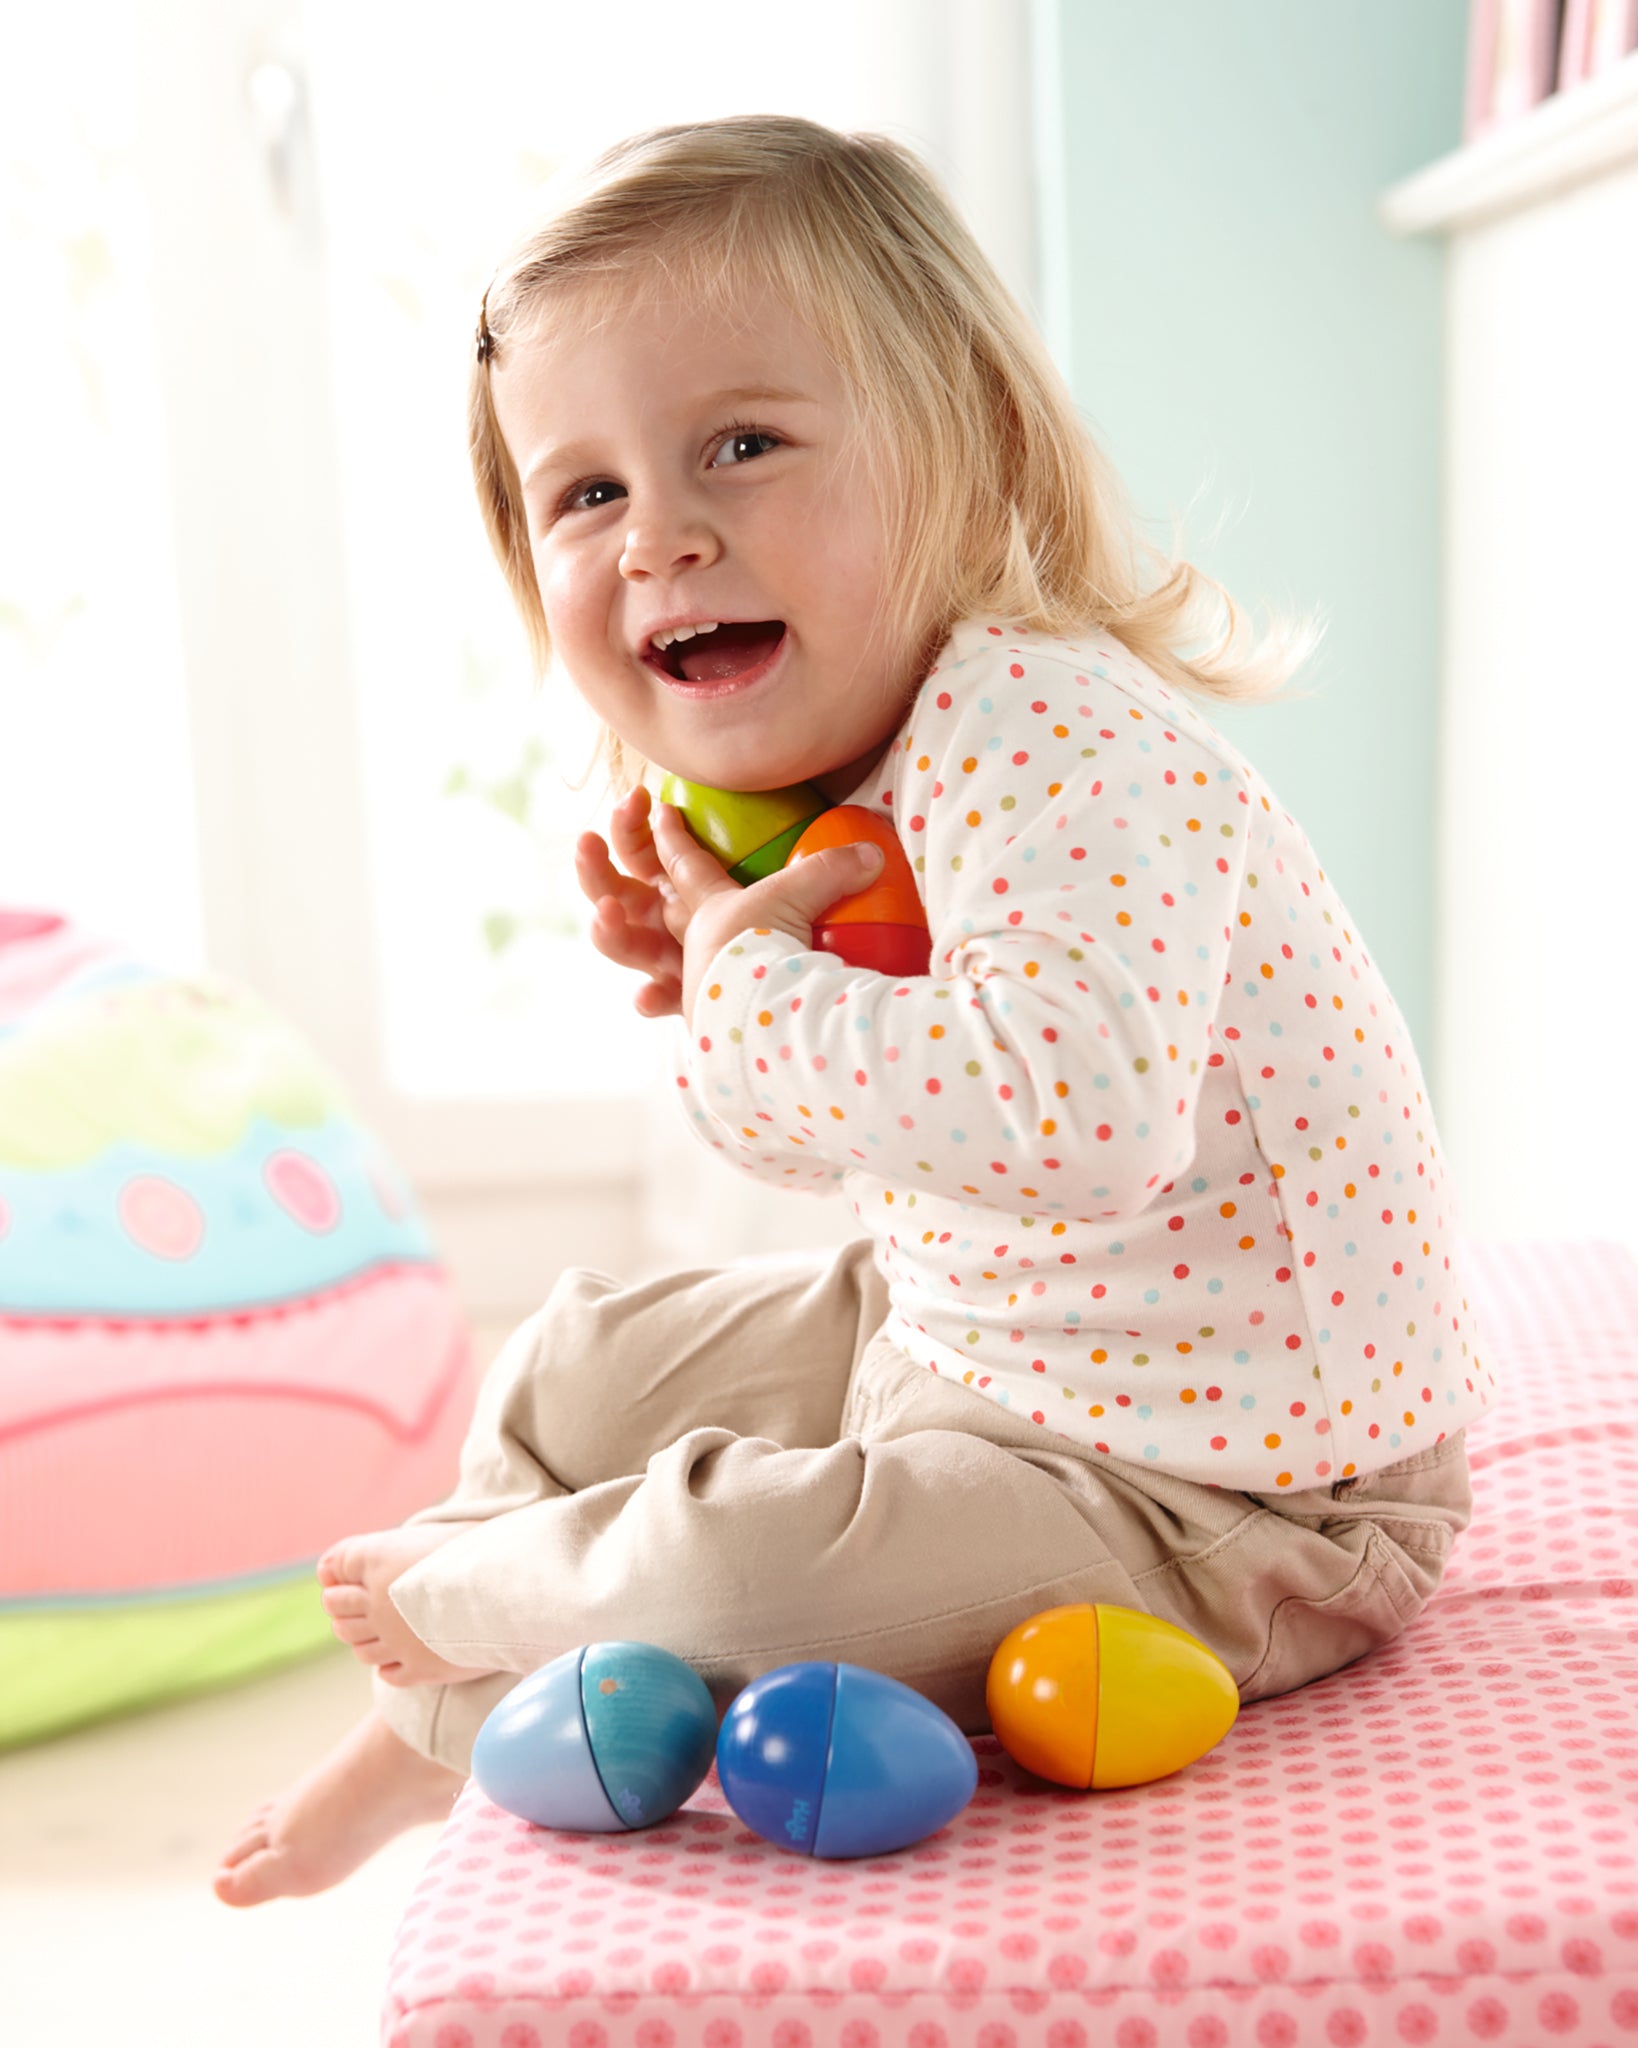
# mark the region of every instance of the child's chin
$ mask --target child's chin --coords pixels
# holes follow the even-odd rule
[[[788,768],[784,762],[763,757],[728,756],[713,760],[695,757],[690,765],[669,767],[667,771],[696,786],[748,794],[780,790],[815,780],[823,770],[810,773],[797,766]]]

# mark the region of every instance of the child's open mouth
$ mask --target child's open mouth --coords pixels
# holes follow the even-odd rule
[[[722,623],[684,638],[676,638],[663,648],[650,647],[646,660],[673,682],[707,687],[746,683],[767,668],[783,643],[786,630],[783,621]]]

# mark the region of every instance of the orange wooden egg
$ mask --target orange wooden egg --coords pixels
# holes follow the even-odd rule
[[[1083,1789],[1136,1785],[1173,1773],[1202,1756],[1226,1735],[1238,1714],[1238,1689],[1222,1661],[1190,1634],[1145,1611],[1099,1603],[1048,1609],[1016,1627],[997,1648],[987,1675],[986,1702],[993,1731],[1016,1763],[1053,1782]]]
[[[863,890],[844,897],[825,911],[824,924],[884,924],[926,928],[926,919],[907,856],[890,822],[863,806],[840,805],[824,813],[810,824],[789,854],[792,862],[831,848],[868,840],[884,853],[884,865],[875,881]]]

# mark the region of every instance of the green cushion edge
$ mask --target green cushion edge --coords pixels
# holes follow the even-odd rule
[[[229,1684],[335,1645],[310,1565],[296,1575],[249,1589],[104,1604],[0,1610],[0,1752],[89,1723]]]

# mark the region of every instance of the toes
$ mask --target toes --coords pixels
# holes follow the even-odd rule
[[[362,1545],[359,1538],[348,1538],[330,1548],[319,1557],[316,1573],[321,1586],[332,1587],[344,1584],[356,1584],[362,1582],[364,1555]]]
[[[361,1651],[380,1642],[379,1632],[375,1623],[366,1617],[331,1619],[332,1634],[340,1641],[353,1649]]]
[[[275,1849],[266,1846],[237,1866],[220,1869],[213,1880],[212,1888],[219,1901],[230,1906],[246,1908],[291,1890],[284,1864],[285,1860]]]
[[[332,1635],[367,1665],[375,1665],[392,1658],[395,1653],[376,1635],[369,1632],[368,1624],[332,1624]]]
[[[378,1636],[368,1633],[368,1624],[353,1625],[332,1623],[332,1633],[366,1666],[375,1667],[395,1660],[398,1652]]]
[[[229,1847],[222,1857],[219,1872],[226,1872],[241,1863],[249,1856],[268,1846],[269,1836],[266,1816],[270,1809],[263,1808],[252,1820],[241,1834]]]

